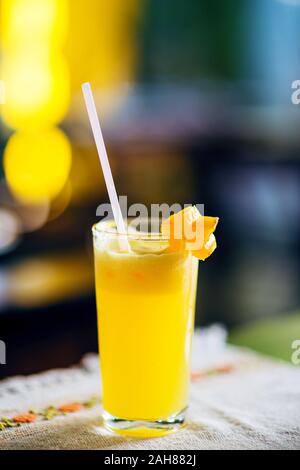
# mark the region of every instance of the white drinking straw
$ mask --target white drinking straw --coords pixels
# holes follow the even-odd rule
[[[82,89],[87,110],[89,118],[101,165],[103,172],[106,185],[118,233],[126,234],[124,222],[119,203],[115,187],[103,137],[92,91],[90,83],[83,83]],[[121,237],[120,242],[121,248],[126,251],[130,251],[130,247],[126,237]]]

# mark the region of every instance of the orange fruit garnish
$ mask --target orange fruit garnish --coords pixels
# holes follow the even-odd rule
[[[193,256],[194,256],[201,260],[204,260],[210,256],[216,248],[216,240],[213,234],[217,226],[219,219],[216,217],[202,216],[195,206],[190,206],[171,216],[162,222],[161,227],[161,233],[165,236],[169,238],[169,251],[179,251],[186,250],[191,252]]]

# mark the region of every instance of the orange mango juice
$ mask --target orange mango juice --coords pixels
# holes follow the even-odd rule
[[[181,412],[187,407],[189,383],[191,346],[193,331],[198,264],[198,260],[186,251],[167,252],[164,248],[164,241],[157,239],[140,239],[138,235],[130,241],[132,251],[125,253],[121,251],[116,234],[101,231],[101,223],[94,227],[94,241],[97,307],[98,315],[99,343],[104,410],[114,417],[124,420],[164,421]]]

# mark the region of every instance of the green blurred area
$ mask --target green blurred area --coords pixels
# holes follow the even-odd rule
[[[229,333],[229,342],[234,345],[246,347],[250,348],[258,352],[277,358],[290,362],[293,351],[292,346],[293,341],[300,340],[300,312],[295,312],[278,318],[274,318],[264,321],[255,322],[245,326],[234,329]]]
[[[243,38],[240,33],[243,29],[245,12],[247,12],[247,0],[229,0],[215,4],[209,0],[191,0],[187,3],[180,0],[165,0],[161,2],[157,0],[150,0],[144,2],[144,13],[140,23],[140,38],[141,62],[139,68],[139,79],[146,82],[162,82],[172,79],[193,81],[199,78],[233,80],[240,77],[242,73],[241,67],[243,55]]]

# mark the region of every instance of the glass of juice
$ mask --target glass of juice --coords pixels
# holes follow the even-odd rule
[[[126,237],[130,246],[130,251],[124,251],[120,242],[124,234],[118,234],[113,221],[97,223],[93,228],[99,340],[100,361],[102,381],[103,416],[105,428],[126,435],[140,437],[161,436],[176,431],[184,425],[188,401],[191,347],[194,325],[194,318],[198,265],[198,259],[186,251],[169,252],[168,241],[162,234],[149,231],[141,231],[127,232]]]

